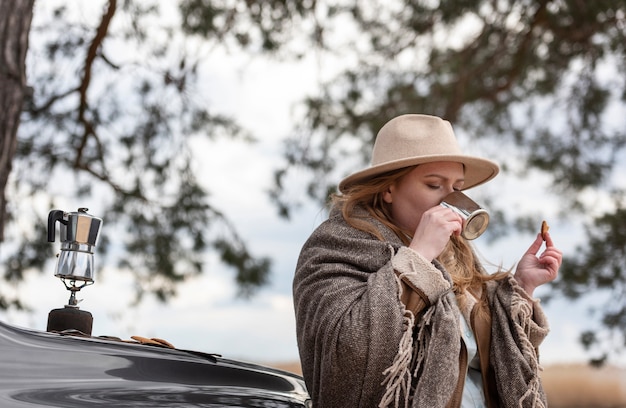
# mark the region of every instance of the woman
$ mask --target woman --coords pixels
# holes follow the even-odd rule
[[[458,213],[439,204],[447,194],[479,185],[495,177],[499,170],[494,162],[461,154],[450,123],[429,115],[403,115],[388,122],[377,135],[370,167],[349,176],[339,183],[340,194],[334,198],[329,219],[317,228],[302,248],[293,284],[298,342],[304,377],[315,407],[542,407],[547,405],[539,376],[538,347],[548,331],[547,323],[538,301],[532,298],[535,288],[556,278],[562,255],[554,246],[549,234],[545,234],[546,249],[537,256],[544,239],[539,233],[519,262],[514,274],[505,272],[488,275],[481,266],[469,244],[461,235],[464,220]]]

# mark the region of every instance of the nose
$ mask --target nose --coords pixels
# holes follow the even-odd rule
[[[452,184],[448,185],[445,185],[444,187],[445,195],[447,195],[455,191],[455,190]]]

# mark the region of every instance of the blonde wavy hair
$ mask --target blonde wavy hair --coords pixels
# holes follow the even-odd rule
[[[359,184],[351,186],[341,194],[331,195],[331,207],[340,209],[344,219],[352,227],[371,234],[379,239],[385,240],[377,228],[368,221],[367,217],[357,215],[356,208],[364,208],[370,216],[376,219],[392,230],[407,247],[411,242],[414,231],[406,231],[401,229],[392,221],[390,205],[383,200],[383,194],[388,188],[413,170],[414,166],[383,174]],[[457,297],[462,297],[469,290],[474,289],[479,291],[483,283],[490,280],[503,278],[507,273],[502,271],[492,274],[487,274],[477,258],[469,242],[460,236],[453,235],[441,254],[437,259],[451,275]]]

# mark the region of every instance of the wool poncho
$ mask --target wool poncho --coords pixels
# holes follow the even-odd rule
[[[368,221],[382,233],[384,241],[347,224],[339,211],[333,211],[328,219],[316,229],[301,249],[293,284],[297,337],[304,377],[315,408],[331,408],[392,406],[403,407],[448,407],[459,375],[459,354],[461,350],[460,315],[449,275],[437,262],[430,263],[406,247],[392,231],[373,218]],[[548,330],[544,314],[536,301],[532,305],[512,277],[487,283],[487,296],[492,316],[490,362],[494,370],[500,407],[546,407],[547,403],[540,381],[537,349]],[[428,297],[430,305],[416,316],[400,301],[400,276],[407,278]]]

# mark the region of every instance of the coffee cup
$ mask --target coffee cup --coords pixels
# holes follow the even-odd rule
[[[468,240],[472,240],[480,236],[487,228],[489,221],[489,213],[463,193],[459,191],[454,191],[445,197],[440,204],[445,207],[451,209],[462,217],[464,221],[461,236]]]

